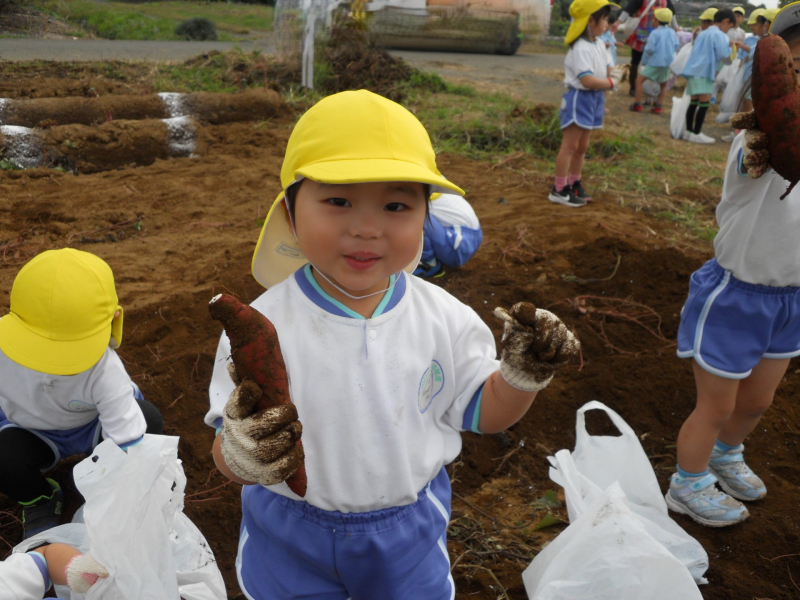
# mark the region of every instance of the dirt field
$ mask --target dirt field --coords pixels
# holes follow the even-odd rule
[[[583,364],[559,375],[521,422],[502,435],[464,435],[464,451],[450,469],[455,494],[449,547],[460,599],[526,599],[520,575],[532,555],[564,528],[560,525],[534,530],[549,511],[565,520],[565,510],[542,500],[548,490],[558,489],[548,478],[546,456],[574,444],[575,410],[594,398],[616,409],[640,436],[663,488],[674,468],[677,430],[694,406],[694,385],[689,364],[675,357],[674,341],[690,274],[712,255],[711,248],[669,221],[619,206],[617,195],[602,193],[585,209],[573,211],[548,203],[545,195],[550,176],[524,156],[501,167],[444,154],[438,164],[446,176],[466,189],[484,228],[485,243],[472,262],[434,281],[477,310],[498,336],[501,330],[491,311],[524,299],[557,312],[583,342]],[[167,433],[181,437],[180,454],[188,477],[186,511],[213,546],[232,598],[241,598],[234,571],[239,519],[239,489],[215,471],[210,455],[213,431],[203,424],[213,359],[221,327],[207,316],[207,300],[224,290],[249,302],[262,292],[248,270],[262,220],[278,188],[281,159],[295,116],[278,110],[272,120],[216,124],[198,123],[195,157],[163,159],[79,176],[48,169],[0,172],[0,315],[7,311],[12,280],[24,262],[43,250],[69,246],[96,253],[111,264],[126,317],[122,357],[133,379],[165,415]],[[679,516],[676,520],[703,543],[712,561],[703,595],[709,600],[798,598],[800,594],[800,516],[800,421],[800,362],[794,361],[772,407],[747,443],[750,464],[765,480],[771,494],[751,508],[752,517],[739,527],[710,530]],[[39,81],[1,77],[0,97],[81,95],[81,90],[100,85],[55,73]],[[21,539],[17,507],[0,498],[0,545],[10,548]],[[74,461],[60,465],[55,474],[68,491],[67,517],[79,502],[68,472]],[[610,424],[590,420],[591,432],[614,434]],[[108,85],[107,94],[138,93]],[[23,88],[49,91],[24,95]]]

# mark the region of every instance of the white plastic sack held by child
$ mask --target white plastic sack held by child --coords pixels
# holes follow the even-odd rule
[[[684,93],[682,97],[672,97],[673,105],[670,120],[670,126],[671,134],[674,139],[681,139],[686,131],[686,116],[691,100],[691,96]]]

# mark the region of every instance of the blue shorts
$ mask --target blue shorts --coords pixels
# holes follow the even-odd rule
[[[571,87],[563,96],[560,111],[560,125],[562,130],[574,124],[583,129],[591,130],[602,128],[604,115],[605,95],[602,90],[580,90]]]
[[[50,470],[60,461],[71,456],[86,454],[90,453],[100,442],[102,427],[98,416],[86,424],[76,428],[65,430],[34,430],[21,427],[8,420],[2,410],[0,410],[0,431],[9,428],[21,428],[32,433],[44,441],[52,450],[55,458],[51,464],[41,470],[44,472]],[[132,383],[136,400],[145,400],[140,390],[136,384]]]
[[[320,599],[329,600],[451,600],[456,596],[446,545],[446,532],[449,519],[451,491],[448,476],[444,468],[419,495],[414,504],[364,513],[344,513],[324,510],[276,494],[261,486],[244,486],[242,496],[243,515],[236,567],[240,588],[248,600]]]
[[[745,379],[762,358],[779,359],[800,356],[800,287],[776,287],[746,283],[737,279],[712,259],[691,276],[689,295],[682,311],[678,337],[678,356],[684,358],[692,357],[706,371],[725,378],[734,379]]]

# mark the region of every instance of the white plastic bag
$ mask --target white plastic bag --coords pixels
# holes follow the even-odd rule
[[[697,582],[706,583],[703,575],[708,567],[708,556],[701,544],[684,531],[676,522],[669,517],[666,504],[651,464],[634,431],[617,413],[600,402],[591,401],[577,411],[575,451],[571,454],[566,450],[562,450],[549,460],[553,466],[550,471],[550,479],[564,487],[571,524],[580,517],[590,503],[613,484],[618,483],[627,497],[631,511],[637,515],[646,531],[661,544],[685,566]],[[606,413],[622,435],[618,436],[590,436],[585,427],[585,413],[590,410],[600,410]]]
[[[659,96],[661,91],[661,87],[659,83],[652,80],[648,79],[643,82],[642,90],[644,95],[654,99],[657,99]]]
[[[730,116],[740,110],[740,104],[743,99],[747,81],[745,64],[740,64],[738,69],[728,84],[722,96],[720,103],[720,114],[724,114],[728,115],[728,119],[722,121],[717,117],[717,123],[730,121]]]
[[[129,448],[127,454],[110,441],[105,441],[96,447],[93,454],[74,468],[75,484],[86,500],[86,505],[76,514],[72,524],[56,527],[31,538],[14,548],[14,552],[23,552],[42,543],[67,543],[85,552],[91,549],[93,556],[110,571],[110,577],[95,584],[87,594],[70,594],[69,589],[60,587],[56,590],[60,597],[69,600],[126,600],[133,598],[155,600],[223,600],[227,598],[223,580],[213,554],[202,534],[182,511],[186,479],[177,456],[178,437],[144,435],[142,442]]]
[[[686,568],[648,533],[642,523],[628,507],[625,494],[619,484],[615,483],[593,499],[579,518],[538,554],[522,575],[528,598],[534,600],[702,600],[702,596]]]
[[[691,100],[691,96],[685,93],[682,97],[672,97],[673,105],[670,120],[670,126],[671,134],[674,139],[682,139],[686,129],[686,116]]]
[[[689,42],[680,49],[670,65],[670,69],[675,76],[680,76],[687,62],[693,46],[691,42]]]

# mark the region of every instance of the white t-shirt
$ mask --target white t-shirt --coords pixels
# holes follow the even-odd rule
[[[290,382],[290,392],[302,423],[308,486],[304,500],[321,509],[348,512],[362,512],[414,503],[419,492],[461,451],[461,430],[476,428],[482,385],[499,367],[492,332],[475,312],[445,291],[416,277],[401,274],[373,317],[366,319],[347,314],[348,309],[320,290],[307,266],[257,298],[251,305],[271,320],[277,331]],[[228,338],[223,334],[218,348],[209,392],[211,407],[204,421],[215,427],[233,387],[225,366],[231,353]],[[269,488],[275,492],[300,501],[284,483]]]
[[[91,369],[71,376],[47,374],[27,368],[13,361],[0,350],[0,408],[11,422],[24,428],[39,430],[68,430],[86,425],[99,416],[104,437],[120,445],[139,439],[145,433],[146,423],[133,394],[132,382],[116,352],[109,347],[98,362]]]
[[[27,553],[18,553],[10,555],[6,560],[0,562],[0,600],[41,600],[50,585],[49,574],[45,580],[46,570],[44,575],[34,557]],[[37,555],[43,566],[47,565],[41,555]]]
[[[734,42],[744,42],[746,35],[745,31],[739,27],[735,27],[730,29],[727,33],[730,40]]]
[[[580,77],[591,75],[602,79],[608,77],[608,69],[613,67],[611,56],[602,40],[597,38],[593,43],[584,38],[579,38],[572,46],[565,59],[565,87],[583,90],[588,90],[580,81]]]
[[[734,140],[728,159],[721,201],[716,210],[716,217],[720,229],[714,241],[715,252],[718,263],[740,280],[749,283],[780,287],[800,286],[800,245],[797,240],[800,235],[800,187],[796,187],[785,200],[780,200],[790,183],[772,170],[757,180],[739,174],[738,168],[744,135],[742,131]]]

